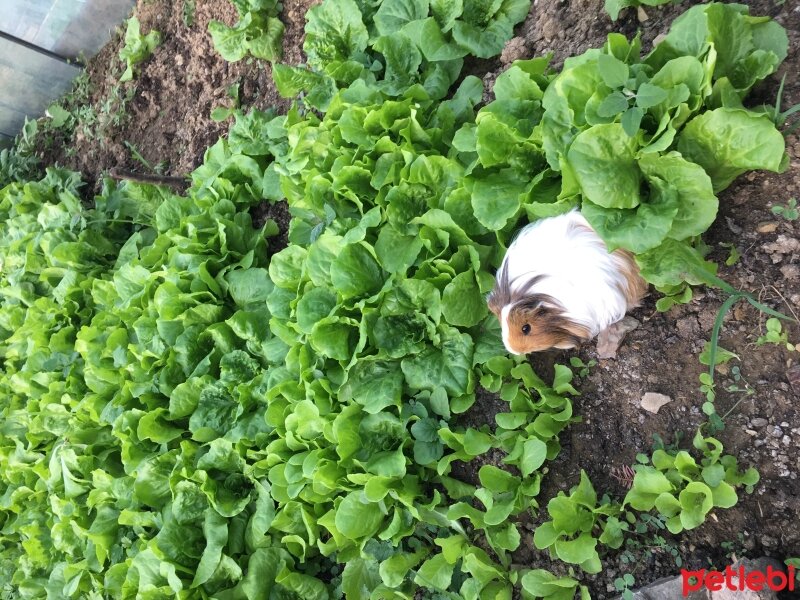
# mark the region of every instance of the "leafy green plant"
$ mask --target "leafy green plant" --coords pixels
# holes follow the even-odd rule
[[[614,580],[613,584],[616,591],[621,593],[621,598],[624,600],[631,600],[634,594],[632,588],[635,584],[635,578],[630,573],[626,573],[621,577],[619,577]]]
[[[237,82],[228,87],[226,91],[227,96],[232,100],[232,106],[228,107],[222,106],[214,108],[211,113],[211,119],[216,122],[221,122],[236,114],[239,108],[239,92],[240,84]]]
[[[741,257],[741,254],[735,244],[731,243],[722,243],[721,246],[727,248],[728,248],[728,256],[725,261],[725,266],[732,266],[738,263]]]
[[[654,515],[647,513],[642,513],[635,515],[628,510],[625,515],[627,521],[631,524],[630,531],[631,535],[626,536],[623,551],[620,555],[620,562],[626,566],[633,574],[646,563],[648,556],[655,552],[672,558],[677,568],[683,567],[683,562],[679,549],[675,543],[667,539],[662,535],[666,527],[666,518],[661,515]]]
[[[571,577],[557,577],[548,571],[541,569],[536,569],[527,572],[521,577],[522,598],[529,600],[537,599],[552,600],[574,600],[577,591],[581,600],[590,600],[589,589]]]
[[[196,4],[195,0],[183,0],[181,15],[184,25],[188,28],[193,26],[195,21],[196,11]]]
[[[15,139],[12,147],[0,149],[0,190],[13,182],[23,182],[35,178],[39,173],[41,168],[40,161],[34,153],[34,140],[38,131],[38,122],[26,119],[22,129]]]
[[[738,485],[745,485],[749,494],[758,480],[758,473],[752,468],[740,473],[736,458],[730,455],[722,455],[722,444],[712,437],[704,437],[698,430],[693,443],[695,448],[701,451],[703,457],[699,465],[689,452],[682,450],[674,454],[661,450],[654,451],[651,459],[652,465],[638,465],[634,468],[636,472],[632,488],[625,497],[624,504],[641,511],[657,510],[659,514],[665,517],[667,529],[673,534],[699,526],[714,507],[727,508],[736,504],[738,497],[734,488]]]
[[[766,333],[762,336],[758,337],[756,341],[756,345],[774,344],[782,346],[791,351],[795,351],[795,345],[788,341],[788,335],[786,331],[783,331],[780,319],[773,317],[767,319],[766,324]]]
[[[800,583],[800,557],[794,557],[792,558],[787,558],[784,562],[787,566],[791,566],[795,567],[796,571],[795,572],[796,578]]]
[[[734,359],[741,360],[738,355],[717,345],[716,350],[715,361],[715,365],[724,364]],[[699,356],[699,362],[704,365],[711,365],[710,356],[710,342],[706,342],[700,355]]]
[[[281,95],[292,98],[302,93],[307,104],[321,110],[327,109],[337,89],[353,86],[361,91],[369,87],[391,97],[421,97],[439,100],[446,96],[450,87],[458,78],[466,55],[488,58],[499,54],[513,33],[513,28],[528,15],[531,0],[512,0],[490,3],[468,0],[461,2],[386,0],[379,4],[357,3],[353,0],[329,0],[308,11],[304,49],[308,59],[308,67],[275,65],[273,76]]]
[[[570,357],[570,364],[573,368],[578,369],[578,375],[581,379],[587,377],[591,369],[597,365],[597,361],[595,359],[591,359],[587,362],[585,362],[577,356],[572,356],[574,357]]]
[[[781,216],[787,220],[792,221],[798,219],[800,216],[800,212],[797,208],[797,200],[794,198],[790,198],[786,205],[776,205],[771,208],[771,211],[775,214]]]
[[[235,62],[245,57],[248,53],[257,58],[272,61],[278,61],[282,55],[282,44],[284,25],[277,16],[280,12],[282,5],[278,0],[231,0],[237,11],[239,18],[235,26],[231,27],[213,19],[207,27],[216,49],[225,60]]]
[[[547,512],[552,519],[541,524],[534,532],[534,545],[540,549],[548,549],[551,556],[565,562],[580,565],[583,570],[589,573],[597,573],[602,569],[596,546],[600,543],[610,548],[619,548],[623,542],[623,532],[628,529],[628,524],[618,518],[621,512],[620,506],[611,503],[607,497],[598,502],[597,495],[586,474],[582,470],[580,483],[571,490],[569,496],[560,491],[557,497],[550,500],[547,506]],[[600,536],[595,537],[595,529]]]
[[[134,16],[128,19],[126,31],[124,39],[125,41],[124,45],[119,52],[119,58],[126,64],[126,68],[120,78],[120,82],[130,81],[134,76],[134,66],[148,59],[154,50],[161,43],[161,33],[155,30],[151,30],[147,35],[142,35],[140,31],[140,24],[137,18]]]
[[[659,6],[671,3],[675,3],[679,0],[605,0],[604,8],[613,21],[617,21],[620,12],[624,9],[629,7],[652,6]]]

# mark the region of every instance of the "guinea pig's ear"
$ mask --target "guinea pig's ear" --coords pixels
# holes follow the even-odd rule
[[[552,348],[566,349],[576,347],[582,342],[591,338],[591,332],[587,327],[565,316],[563,310],[558,303],[549,298],[543,300],[542,295],[535,295],[512,306],[508,313],[508,325],[507,348],[513,352],[521,354],[546,350]]]

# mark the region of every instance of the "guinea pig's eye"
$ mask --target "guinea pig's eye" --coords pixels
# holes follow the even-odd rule
[[[526,335],[530,334],[531,328],[529,324],[524,324],[521,329],[523,334]]]

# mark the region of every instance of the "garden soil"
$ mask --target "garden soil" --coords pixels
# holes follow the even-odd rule
[[[228,64],[215,51],[206,27],[213,18],[232,25],[237,16],[230,3],[215,0],[140,0],[136,10],[144,31],[160,30],[163,41],[148,61],[139,66],[135,81],[120,85],[122,31],[88,64],[90,110],[72,138],[60,138],[43,150],[46,160],[82,171],[95,190],[109,169],[146,173],[151,169],[182,178],[201,163],[204,151],[226,132],[231,120],[216,123],[209,116],[217,106],[232,106],[231,86],[239,84],[238,103],[243,109],[272,107],[285,112],[289,103],[274,90],[269,62],[246,60]],[[714,511],[701,527],[676,537],[650,526],[648,533],[632,537],[632,544],[606,557],[602,574],[586,578],[594,598],[614,597],[613,579],[628,571],[634,575],[637,586],[677,572],[675,553],[686,568],[723,568],[741,556],[800,557],[800,351],[756,341],[764,334],[766,317],[742,301],[725,317],[720,344],[739,357],[717,368],[717,411],[726,416],[724,432],[718,435],[726,450],[762,475],[752,495],[743,494],[734,509]],[[531,359],[540,375],[552,373],[553,364],[577,356],[586,363],[599,360],[576,384],[575,412],[582,417],[562,435],[563,453],[549,465],[540,498],[546,499],[576,484],[583,468],[599,491],[621,500],[629,484],[620,469],[635,463],[637,453],[650,453],[655,437],[688,449],[697,426],[705,421],[698,377],[706,368],[697,361],[726,295],[716,290],[700,290],[691,302],[662,313],[655,311],[655,292],[633,314],[640,325],[624,339],[615,358],[598,360],[594,343],[576,351],[539,354]],[[712,258],[722,265],[735,249],[740,258],[719,272],[724,279],[776,309],[797,316],[800,312],[800,219],[791,221],[770,210],[800,196],[800,138],[795,134],[786,141],[791,164],[785,174],[752,173],[742,177],[720,195],[720,215],[705,237]],[[691,2],[663,8],[646,8],[646,15],[627,8],[614,24],[603,10],[602,0],[537,0],[499,60],[473,62],[467,70],[484,78],[486,89],[512,60],[553,52],[556,67],[567,57],[601,45],[610,30],[631,36],[641,29],[645,52]],[[772,16],[789,31],[790,55],[778,73],[753,92],[754,103],[774,103],[782,74],[787,74],[783,106],[800,103],[800,2],[761,0],[750,3],[751,14]],[[281,17],[285,25],[284,62],[302,63],[304,13],[315,1],[286,0]],[[533,548],[532,533],[542,514],[522,521],[522,543],[513,560],[519,566],[555,568],[544,553]],[[460,419],[474,426],[494,426],[494,414],[503,410],[504,402],[480,390],[478,403]],[[275,251],[284,245],[289,216],[284,204],[254,207],[255,219],[275,218],[283,235],[270,244]],[[491,454],[474,463],[457,465],[454,474],[472,482],[484,461],[500,464],[501,456]],[[662,393],[672,399],[654,415],[642,408],[641,399],[646,392]],[[794,324],[788,326],[788,340],[800,343],[800,329]]]

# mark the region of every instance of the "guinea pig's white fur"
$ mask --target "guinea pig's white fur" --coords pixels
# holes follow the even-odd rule
[[[540,220],[523,228],[510,246],[499,270],[496,288],[488,298],[489,306],[500,320],[504,344],[510,352],[519,354],[544,349],[543,346],[566,348],[575,346],[577,341],[590,339],[625,316],[626,312],[638,304],[647,289],[629,252],[619,250],[609,253],[605,244],[577,209],[565,214]],[[516,331],[522,323],[537,319],[536,314],[541,314],[541,320],[558,321],[563,329],[571,334],[572,341],[560,341],[539,331],[539,342],[532,341],[537,334],[536,324],[522,326],[523,332]],[[532,307],[541,306],[541,312],[528,310]],[[538,303],[529,301],[534,297],[539,298]],[[520,317],[520,310],[529,316]],[[508,288],[504,291],[499,289],[504,285]],[[552,323],[550,329],[558,329]]]

